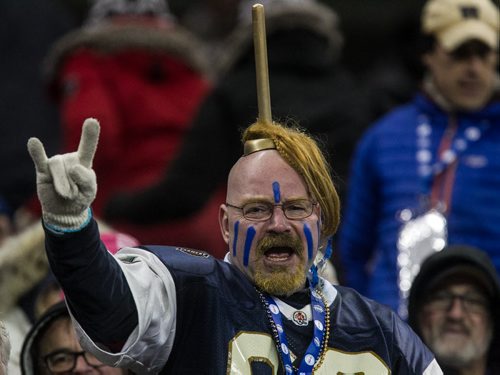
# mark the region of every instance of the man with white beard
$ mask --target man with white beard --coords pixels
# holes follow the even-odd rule
[[[500,339],[498,323],[500,315],[500,288],[497,274],[488,256],[484,252],[469,246],[453,245],[427,258],[413,284],[409,304],[409,321],[415,330],[434,353],[445,374],[473,375],[500,374],[500,362],[498,356]]]

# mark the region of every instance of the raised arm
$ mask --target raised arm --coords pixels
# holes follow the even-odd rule
[[[36,167],[38,196],[42,206],[47,255],[52,269],[64,291],[67,303],[74,318],[82,347],[96,355],[103,363],[131,369],[136,373],[157,373],[165,364],[172,349],[175,335],[177,305],[174,281],[166,266],[151,252],[135,248],[125,248],[114,256],[109,253],[100,239],[97,223],[92,217],[91,205],[97,193],[96,175],[92,168],[92,162],[97,146],[99,134],[99,123],[93,119],[87,119],[84,123],[78,151],[48,158],[41,142],[35,138],[29,139],[28,148]]]
[[[87,119],[83,126],[81,139],[77,151],[48,158],[43,145],[39,139],[31,138],[28,142],[28,149],[36,168],[37,193],[42,207],[43,221],[46,234],[46,248],[51,267],[65,293],[66,299],[74,316],[94,341],[114,346],[124,342],[137,324],[137,316],[133,297],[125,277],[118,263],[106,250],[101,242],[96,222],[92,218],[90,206],[96,195],[97,188],[95,172],[91,168],[99,137],[99,123],[93,119]]]

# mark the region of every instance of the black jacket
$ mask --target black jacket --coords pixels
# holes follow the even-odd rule
[[[351,77],[338,64],[342,41],[338,28],[336,15],[331,8],[317,4],[291,6],[267,7],[266,12],[267,44],[272,113],[274,121],[283,123],[296,122],[311,134],[318,137],[331,161],[337,187],[342,198],[344,194],[349,162],[354,145],[367,121],[366,104]],[[241,131],[255,121],[258,113],[257,106],[254,51],[250,24],[242,24],[229,38],[224,56],[219,66],[222,75],[213,91],[202,104],[177,158],[166,172],[161,182],[142,191],[125,193],[112,199],[105,210],[105,216],[108,220],[117,219],[146,224],[187,216],[199,210],[217,188],[224,187],[229,170],[242,154]]]

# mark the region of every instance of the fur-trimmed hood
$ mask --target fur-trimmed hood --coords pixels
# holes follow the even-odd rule
[[[12,307],[16,305],[21,297],[33,289],[38,284],[45,279],[49,272],[49,265],[45,250],[45,235],[42,222],[38,220],[17,234],[9,237],[5,241],[0,247],[0,316],[9,311]],[[110,253],[115,253],[122,247],[129,246],[136,246],[139,244],[138,240],[127,234],[116,231],[101,221],[99,221],[101,239]]]
[[[5,313],[11,309],[17,302],[20,297],[29,291],[46,276],[49,268],[45,250],[45,236],[43,228],[39,220],[24,230],[20,233],[7,238],[0,248],[0,301],[2,301],[0,307],[0,313]]]
[[[268,38],[275,32],[283,30],[303,29],[308,30],[326,39],[327,43],[324,53],[334,63],[340,56],[343,44],[343,37],[339,28],[339,20],[337,15],[331,7],[312,0],[296,1],[283,1],[264,1],[265,11],[266,33]],[[217,65],[217,77],[228,71],[249,49],[253,48],[253,33],[251,15],[251,5],[257,1],[243,1],[240,7],[240,23],[226,39],[224,51],[219,57]]]
[[[43,63],[43,76],[49,85],[55,82],[58,72],[66,57],[76,50],[82,48],[95,49],[107,55],[129,49],[135,49],[168,54],[185,62],[187,66],[208,78],[213,78],[212,69],[209,65],[201,47],[201,42],[196,36],[177,24],[173,23],[167,23],[163,24],[143,22],[124,22],[120,19],[120,22],[107,21],[93,26],[84,26],[67,34],[53,44]]]

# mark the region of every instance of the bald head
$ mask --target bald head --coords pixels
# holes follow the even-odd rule
[[[231,170],[228,177],[227,202],[235,202],[258,195],[260,190],[260,184],[267,184],[269,193],[273,195],[272,183],[282,176],[288,175],[293,176],[292,182],[297,184],[302,185],[304,194],[308,194],[307,188],[303,179],[280,155],[276,150],[265,150],[242,157],[237,161]],[[285,188],[283,179],[281,188]]]

